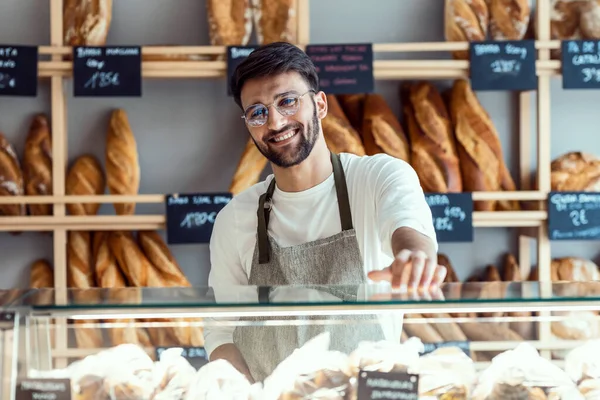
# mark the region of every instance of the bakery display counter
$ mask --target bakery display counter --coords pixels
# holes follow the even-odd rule
[[[386,284],[329,286],[137,288],[75,290],[33,289],[4,307],[15,314],[18,324],[18,354],[11,383],[11,399],[27,390],[56,390],[68,387],[73,399],[342,399],[401,398],[428,399],[504,399],[511,398],[584,399],[584,392],[596,386],[595,360],[600,359],[598,316],[600,309],[600,282],[474,282],[444,284],[441,289],[429,292],[394,291]],[[249,363],[254,383],[225,360],[209,361],[207,354],[226,341],[229,334]]]

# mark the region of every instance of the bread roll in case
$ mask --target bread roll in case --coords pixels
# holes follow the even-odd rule
[[[22,196],[24,193],[23,179],[20,162],[12,145],[8,141],[4,135],[0,133],[0,196]],[[2,204],[0,207],[0,215],[9,216],[22,216],[26,214],[25,206],[21,204]]]
[[[33,117],[25,143],[25,147],[23,161],[23,173],[25,194],[31,196],[43,196],[52,194],[52,143],[48,118],[43,114],[39,114]],[[29,204],[28,207],[30,215],[52,215],[52,206],[49,204]]]

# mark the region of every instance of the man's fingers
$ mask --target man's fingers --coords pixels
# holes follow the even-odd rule
[[[372,271],[368,273],[368,278],[374,281],[384,281],[382,280],[388,281],[392,278],[391,272],[391,268],[387,267],[381,270]]]
[[[413,254],[411,260],[412,268],[412,272],[410,278],[409,285],[412,287],[416,287],[420,284],[422,276],[424,271],[427,258],[426,253],[418,251]]]
[[[432,282],[434,276],[437,271],[438,263],[437,265],[437,260],[430,258],[428,258],[426,263],[420,283],[421,288],[422,287],[429,287],[429,286]]]
[[[441,265],[437,265],[437,267],[431,283],[431,286],[436,288],[441,286],[442,282],[443,283],[447,273],[447,268]]]

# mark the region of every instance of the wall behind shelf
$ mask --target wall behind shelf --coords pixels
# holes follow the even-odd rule
[[[187,80],[144,80],[142,99],[95,99],[73,98],[71,82],[66,81],[69,163],[82,154],[92,153],[104,164],[104,143],[110,110],[121,106],[127,111],[138,145],[142,175],[140,193],[154,193],[227,190],[247,138],[237,106],[227,97],[224,80]],[[310,35],[312,43],[361,42],[415,42],[443,40],[443,2],[439,0],[377,0],[377,7],[367,6],[360,0],[311,0],[310,5]],[[108,41],[112,44],[164,44],[203,45],[209,43],[204,2],[196,0],[128,0],[114,2],[114,18]],[[596,148],[600,155],[600,142],[595,140],[593,126],[595,93],[586,94],[588,101],[581,101],[578,94],[562,94],[553,88],[553,133],[572,132],[574,126],[581,127],[577,137],[556,134],[552,139],[553,156],[562,148]],[[475,242],[470,244],[441,244],[440,249],[449,255],[461,278],[467,278],[471,271],[492,263],[499,265],[504,251],[516,252],[516,229],[498,229],[480,228],[475,230]],[[49,44],[49,20],[48,3],[37,0],[3,0],[0,4],[0,37],[7,42],[29,44]],[[39,257],[52,257],[52,238],[29,232],[16,237],[0,232],[0,271],[3,277],[0,288],[26,285],[29,262]],[[516,180],[518,176],[517,96],[511,93],[478,93],[497,127],[508,163]],[[40,95],[34,99],[0,98],[0,128],[21,153],[31,115],[38,111],[49,111],[48,82],[40,83]],[[173,252],[194,284],[205,284],[209,267],[208,245],[172,246]],[[393,110],[400,116],[400,105],[397,93],[399,81],[376,82],[376,90],[384,95]],[[557,254],[579,254],[590,257],[596,256],[593,244],[557,245]],[[137,214],[163,213],[163,205],[139,204]],[[419,53],[402,55],[402,58],[449,58],[446,54]],[[111,204],[102,206],[100,214],[114,214]],[[438,81],[440,89],[450,86],[452,81]]]

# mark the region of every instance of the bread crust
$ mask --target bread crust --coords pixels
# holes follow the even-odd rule
[[[407,138],[405,133],[397,118],[389,107],[382,95],[374,93],[366,94],[364,105],[364,111],[362,135],[365,151],[367,155],[372,155],[384,153],[410,163],[410,152]]]
[[[489,18],[489,11],[485,0],[445,0],[445,11],[444,9],[445,19],[444,27],[445,33],[445,39],[452,42],[475,41],[485,40],[488,32]],[[452,52],[452,56],[456,59],[468,59],[469,55],[469,51],[458,51]]]
[[[101,46],[105,45],[112,21],[112,0],[64,0],[63,7],[63,32],[65,45],[70,46]]]
[[[92,154],[87,154],[79,157],[75,160],[68,172],[66,179],[66,195],[100,195],[104,194],[105,188],[105,179],[101,164]],[[101,205],[96,203],[70,203],[65,206],[71,215],[96,215]]]
[[[22,196],[24,192],[23,176],[20,162],[12,145],[1,132],[0,134],[0,196]],[[9,216],[24,216],[27,210],[23,204],[2,204],[0,207],[0,215]]]
[[[297,43],[297,11],[295,8],[295,0],[251,0],[254,26],[256,32],[257,42],[259,45],[282,41],[290,43]]]
[[[321,121],[323,131],[325,140],[330,151],[338,154],[344,152],[355,154],[361,156],[366,154],[362,141],[358,133],[351,125],[348,119],[344,113],[337,99],[334,95],[327,95],[327,102],[328,106],[327,115]]]
[[[234,196],[249,188],[258,182],[262,172],[265,168],[268,162],[267,158],[261,153],[252,139],[250,138],[246,143],[245,147],[239,161],[235,171],[228,191]]]
[[[530,20],[531,10],[529,0],[488,0],[490,17],[490,35],[493,40],[522,40],[525,36],[527,32]]]
[[[23,173],[25,194],[31,196],[44,196],[51,195],[53,190],[52,171],[52,144],[49,123],[47,117],[43,114],[38,114],[33,118],[25,144],[23,163]],[[52,215],[52,204],[28,204],[29,214],[39,216]]]
[[[207,14],[209,30],[209,34],[211,45],[215,46],[244,45],[248,44],[252,31],[252,10],[250,0],[206,0]]]

